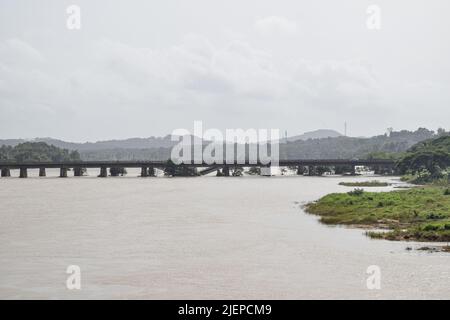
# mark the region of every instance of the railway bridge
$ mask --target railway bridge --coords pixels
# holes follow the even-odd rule
[[[260,162],[237,161],[220,163],[187,163],[175,164],[170,161],[163,161],[156,160],[152,161],[72,161],[50,162],[22,162],[0,161],[1,177],[7,177],[11,176],[11,170],[19,170],[19,177],[24,178],[28,177],[28,170],[33,169],[38,169],[41,177],[46,176],[46,169],[53,168],[59,169],[60,173],[59,177],[68,177],[68,170],[72,170],[74,176],[82,176],[86,169],[99,168],[99,177],[108,177],[108,168],[111,175],[118,175],[119,169],[130,168],[141,168],[141,177],[155,176],[155,169],[165,170],[169,167],[176,168],[193,169],[199,175],[204,175],[216,171],[220,171],[225,176],[230,176],[230,170],[240,167],[258,167],[266,169],[265,172],[270,171],[271,164],[264,164]],[[367,167],[373,170],[377,173],[393,173],[395,168],[395,162],[392,160],[376,159],[288,159],[278,161],[277,166],[284,167],[297,168],[297,173],[301,174],[314,172],[316,168],[324,167],[345,168],[346,173],[354,174],[356,166],[362,166]]]

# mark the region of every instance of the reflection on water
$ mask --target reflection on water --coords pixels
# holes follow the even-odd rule
[[[48,170],[48,178],[32,178],[38,173],[30,170],[28,179],[0,178],[0,298],[276,298],[450,298],[450,254],[407,251],[406,246],[417,247],[415,243],[394,242],[367,239],[361,230],[320,225],[314,217],[301,211],[301,204],[318,198],[330,192],[346,192],[349,188],[337,185],[342,180],[368,180],[363,177],[257,177],[223,178],[209,177],[187,178],[137,178],[138,170],[130,170],[127,177],[99,179],[97,170],[89,170],[90,177],[56,178],[58,170]],[[82,290],[66,290],[67,265],[80,265]],[[368,290],[366,286],[366,268],[377,264],[381,269],[381,290]],[[381,191],[390,188],[374,188]]]

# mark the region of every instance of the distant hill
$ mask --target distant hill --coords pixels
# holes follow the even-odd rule
[[[21,139],[14,139],[0,140],[0,146],[2,145],[15,146],[21,143],[28,142],[44,142],[50,145],[53,145],[60,148],[72,150],[78,150],[79,152],[90,151],[94,151],[116,149],[139,149],[162,148],[172,148],[177,142],[171,141],[171,136],[169,135],[163,137],[135,138],[131,138],[123,140],[111,140],[81,143],[69,142],[51,138],[37,138],[29,140]]]
[[[396,132],[393,132],[389,135],[385,134],[368,138],[361,138],[341,136],[333,138],[314,139],[305,141],[299,140],[280,145],[280,157],[287,159],[329,159],[333,158],[338,159],[364,158],[373,153],[393,153],[404,152],[417,143],[437,136],[433,131],[424,128],[420,128],[415,131],[408,131],[404,130]]]
[[[289,137],[288,136],[287,141],[290,142],[301,140],[306,141],[304,140],[314,139],[333,138],[343,136],[342,134],[334,130],[326,129],[320,129],[318,130],[312,131],[304,133],[305,134]]]
[[[405,152],[415,144],[439,136],[434,132],[423,127],[415,131],[408,131],[404,130],[368,138],[352,137],[346,137],[333,130],[319,130],[288,138],[288,141],[280,144],[280,159],[324,159],[329,158],[341,159],[364,158],[371,154],[394,153]],[[177,142],[171,141],[170,135],[163,137],[133,138],[122,140],[113,140],[83,143],[74,143],[48,138],[38,138],[31,141],[35,142],[43,142],[64,149],[77,150],[83,160],[166,160],[170,157],[171,149]],[[7,140],[0,140],[0,145],[13,146],[26,141],[19,139],[11,139]]]
[[[1,140],[0,138],[0,147],[3,146],[15,146],[21,143],[23,143],[27,141],[23,139],[7,139]]]

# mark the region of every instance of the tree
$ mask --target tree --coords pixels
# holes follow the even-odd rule
[[[14,147],[8,146],[2,146],[0,149],[0,160],[7,160],[19,162],[24,162],[31,161],[38,162],[47,161],[51,162],[66,161],[75,161],[80,160],[80,156],[78,151],[70,151],[66,149],[63,149],[41,142],[36,143],[32,142],[25,142],[18,145]]]
[[[420,143],[412,147],[403,157],[397,164],[397,167],[400,173],[423,174],[425,172],[429,173],[429,179],[437,179],[442,177],[443,171],[450,167],[450,136],[441,136],[441,137],[423,142]]]

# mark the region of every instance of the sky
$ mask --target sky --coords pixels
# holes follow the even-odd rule
[[[283,0],[163,0],[85,0],[0,0],[0,139],[49,137],[78,142],[168,135],[175,129],[184,128],[192,131],[194,120],[202,121],[204,129],[279,129],[291,136],[318,129],[332,129],[343,132],[346,121],[350,136],[369,136],[384,133],[387,128],[414,130],[419,127],[450,129],[450,2],[446,0],[402,0],[390,1],[340,0],[291,1]],[[68,28],[67,23],[72,16],[66,9],[75,4],[80,10],[80,29]],[[374,5],[379,9],[376,16],[369,8]],[[375,17],[378,29],[369,23]]]

